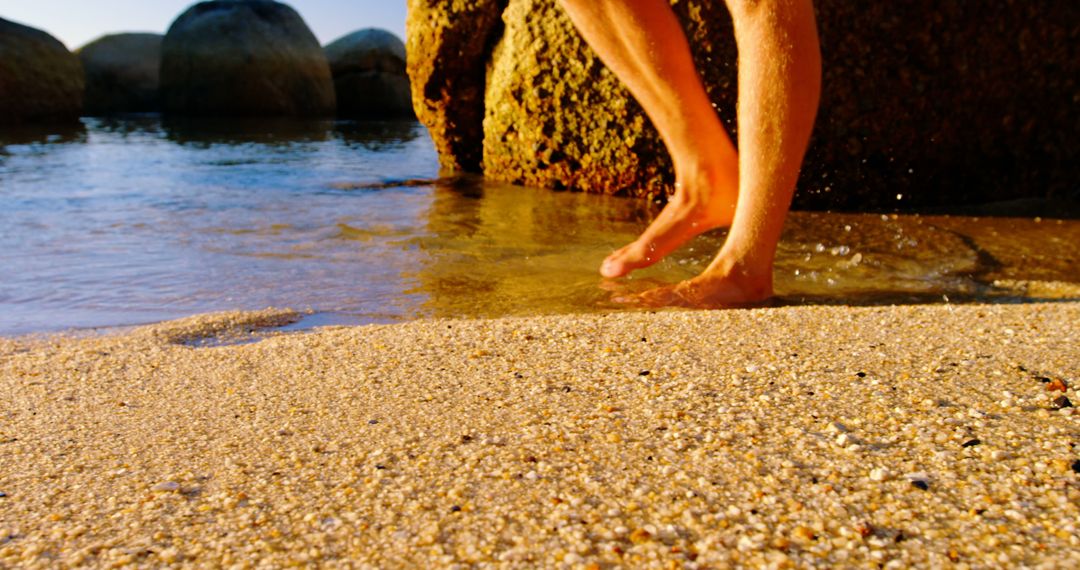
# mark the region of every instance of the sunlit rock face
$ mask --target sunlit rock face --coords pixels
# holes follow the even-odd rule
[[[543,0],[511,1],[504,13],[505,29],[492,54],[486,87],[483,150],[483,171],[495,178],[525,184],[603,192],[663,190],[666,157],[655,145],[656,139],[642,111],[616,79],[586,45],[557,5]]]
[[[189,8],[171,26],[162,44],[161,89],[163,109],[170,114],[233,116],[324,116],[334,114],[336,99],[329,66],[319,43],[298,13],[286,4],[263,0],[202,2]]]
[[[124,33],[104,36],[80,48],[77,52],[86,74],[85,110],[87,114],[96,115],[130,112],[149,112],[160,110],[159,85],[162,35],[149,33]]]
[[[448,171],[479,171],[482,157],[484,104],[486,68],[492,50],[502,31],[502,13],[507,0],[408,0],[408,12],[406,24],[406,43],[408,55],[408,72],[412,85],[413,106],[418,117],[428,127],[440,156],[441,165]]]
[[[381,29],[363,29],[351,33],[327,45],[325,51],[331,70],[337,95],[338,115],[345,117],[414,117],[409,81],[406,73],[406,51],[404,42],[392,33]]]
[[[486,174],[507,181],[559,188],[573,188],[592,192],[655,195],[665,192],[673,183],[670,160],[656,132],[641,107],[580,37],[559,6],[551,0],[511,0],[502,17],[505,24],[502,36],[492,52],[486,86],[486,112],[484,122],[483,167]],[[681,3],[675,7],[692,37],[697,56],[718,104],[731,111],[734,106],[734,59],[721,58],[713,65],[713,51],[733,51],[727,36],[712,37],[703,22],[727,22],[727,14],[721,3]]]
[[[81,63],[62,43],[46,32],[5,20],[0,18],[0,125],[39,123],[67,123],[77,121],[83,105],[84,78]]]
[[[902,209],[1032,198],[1080,200],[1080,117],[1074,95],[1080,91],[1079,3],[1062,0],[1025,4],[1008,2],[946,3],[916,0],[901,7],[887,3],[856,4],[840,0],[816,1],[824,64],[824,92],[816,126],[796,197],[797,208]],[[409,0],[408,49],[415,107],[421,120],[429,126],[445,168],[479,172],[496,179],[539,186],[641,196],[670,192],[673,180],[669,158],[643,111],[584,43],[554,0]],[[689,37],[695,60],[724,123],[735,138],[736,52],[731,21],[722,2],[673,0],[672,4]]]

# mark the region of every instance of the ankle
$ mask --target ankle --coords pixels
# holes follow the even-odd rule
[[[676,194],[681,189],[703,195],[719,194],[726,195],[736,194],[738,189],[738,168],[737,157],[731,161],[722,160],[714,156],[710,156],[699,159],[679,161],[675,166],[676,182]]]
[[[745,259],[722,251],[698,278],[704,281],[712,281],[717,280],[725,282],[729,286],[734,285],[749,296],[762,299],[772,296],[773,292],[773,265],[771,259]]]
[[[708,164],[689,171],[684,169],[677,170],[677,181],[671,202],[677,206],[697,212],[701,217],[709,219],[719,225],[729,225],[733,219],[738,197],[738,178],[737,171],[728,171],[718,164]]]

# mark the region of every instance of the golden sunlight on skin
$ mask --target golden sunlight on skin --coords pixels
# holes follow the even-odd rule
[[[739,52],[739,154],[712,107],[691,58],[686,38],[666,0],[560,0],[573,22],[600,57],[633,93],[653,121],[672,156],[677,181],[675,194],[655,221],[635,241],[611,254],[602,264],[601,274],[612,279],[655,263],[694,236],[716,227],[731,226],[729,237],[713,262],[700,276],[674,286],[654,289],[633,299],[651,306],[717,307],[757,302],[772,297],[773,260],[818,107],[821,81],[821,58],[811,0],[729,0]]]

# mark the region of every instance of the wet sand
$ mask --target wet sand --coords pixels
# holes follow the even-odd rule
[[[103,337],[0,340],[0,566],[284,567],[291,564],[379,568],[490,565],[523,568],[925,567],[1077,567],[1080,563],[1080,416],[1065,400],[1080,401],[1080,303],[877,307],[798,307],[712,312],[670,312],[484,320],[434,320],[395,325],[324,329],[313,333],[251,336],[248,330],[296,318],[288,311],[203,316]]]

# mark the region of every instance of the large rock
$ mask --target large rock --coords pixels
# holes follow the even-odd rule
[[[104,36],[80,48],[77,52],[85,71],[86,81],[85,109],[88,114],[98,115],[129,112],[149,112],[160,110],[159,85],[162,35],[149,33],[123,33]]]
[[[408,55],[408,72],[412,85],[413,105],[418,117],[429,129],[445,170],[479,172],[482,156],[484,101],[487,62],[502,30],[501,16],[507,0],[408,0],[406,44]]]
[[[378,29],[364,29],[349,34],[327,45],[325,51],[334,81],[338,105],[338,115],[349,117],[414,117],[409,81],[406,71],[406,51],[404,43],[391,32]]]
[[[889,3],[854,4],[843,0],[817,0],[825,73],[821,110],[796,199],[797,206],[815,208],[898,209],[1028,198],[1080,199],[1080,113],[1074,100],[1080,81],[1080,3],[1062,0],[1023,4],[1004,0],[970,3],[911,0],[901,8]],[[645,114],[578,36],[554,0],[463,0],[449,3],[410,0],[408,52],[415,104],[422,121],[429,126],[445,166],[516,183],[643,196],[671,191],[671,164]],[[690,38],[696,61],[720,115],[734,135],[736,56],[730,19],[721,1],[674,0],[673,5]]]
[[[84,77],[79,60],[62,43],[46,32],[0,19],[0,125],[30,123],[59,123],[76,121],[81,113],[83,103]]]
[[[161,91],[163,108],[167,113],[193,115],[238,116],[321,116],[334,114],[335,96],[329,67],[320,44],[297,12],[287,5],[267,0],[204,1],[191,7],[172,24],[162,44]]]
[[[670,186],[670,160],[642,109],[580,37],[560,7],[551,0],[511,0],[503,14],[504,32],[492,52],[486,84],[482,171],[495,178],[517,183],[596,192],[650,194],[660,193]],[[727,17],[720,2],[701,7],[718,13],[719,17]],[[686,2],[677,7],[685,13]]]

